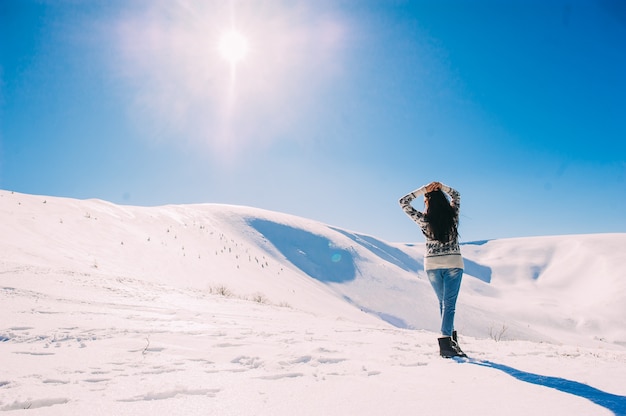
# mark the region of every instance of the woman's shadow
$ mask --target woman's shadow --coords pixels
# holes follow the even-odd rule
[[[521,381],[551,388],[584,398],[613,412],[617,416],[626,416],[626,396],[621,396],[609,393],[603,391],[585,384],[578,382],[557,377],[545,376],[522,371],[505,365],[494,363],[490,361],[473,359],[458,359],[459,362],[468,362],[473,364],[496,369],[501,371]]]

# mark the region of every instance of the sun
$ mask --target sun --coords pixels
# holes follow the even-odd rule
[[[245,58],[248,53],[249,46],[247,38],[239,32],[235,30],[230,30],[230,31],[223,33],[219,41],[218,49],[221,56],[232,65],[235,65]]]

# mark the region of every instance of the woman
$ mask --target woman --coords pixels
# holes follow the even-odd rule
[[[460,203],[460,194],[455,190],[439,182],[432,182],[404,196],[398,201],[407,215],[419,225],[426,239],[426,249],[424,261],[424,268],[439,300],[440,313],[442,318],[441,329],[442,337],[438,339],[440,348],[440,355],[445,358],[458,357],[467,357],[458,344],[456,332],[454,328],[455,306],[461,283],[464,265],[458,241],[458,226]],[[418,211],[410,205],[415,198],[424,195],[425,212]]]

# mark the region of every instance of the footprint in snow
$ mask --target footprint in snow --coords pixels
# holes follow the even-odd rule
[[[318,363],[323,364],[337,364],[347,360],[348,359],[342,358],[333,358],[325,357],[321,357],[317,359]]]
[[[283,374],[279,374],[264,376],[257,377],[258,379],[269,380],[276,380],[286,378],[292,378],[301,377],[305,375],[302,373],[285,373]]]
[[[240,356],[239,356],[230,361],[232,362],[230,363],[239,364],[246,367],[250,369],[255,369],[260,367],[263,365],[263,361],[258,357]]]
[[[149,392],[144,395],[138,396],[132,398],[117,400],[120,402],[133,402],[144,401],[163,400],[173,398],[178,396],[191,395],[195,395],[209,397],[216,397],[216,394],[220,392],[220,389],[177,389],[175,390],[166,391],[160,392]]]
[[[67,398],[52,398],[48,399],[42,399],[26,401],[21,402],[17,401],[3,407],[0,407],[0,411],[23,410],[54,406],[54,405],[65,404],[71,401]]]

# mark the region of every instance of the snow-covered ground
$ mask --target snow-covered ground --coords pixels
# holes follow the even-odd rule
[[[461,345],[471,359],[460,361],[439,358],[437,342],[439,321],[436,299],[422,268],[423,244],[398,244],[302,218],[253,208],[212,204],[156,207],[120,206],[97,200],[78,200],[0,192],[0,411],[53,415],[441,415],[453,413],[475,415],[626,415],[626,234],[579,235],[496,240],[463,244],[466,272],[456,312]],[[422,241],[416,226],[407,219],[407,227],[416,227],[416,241]]]

